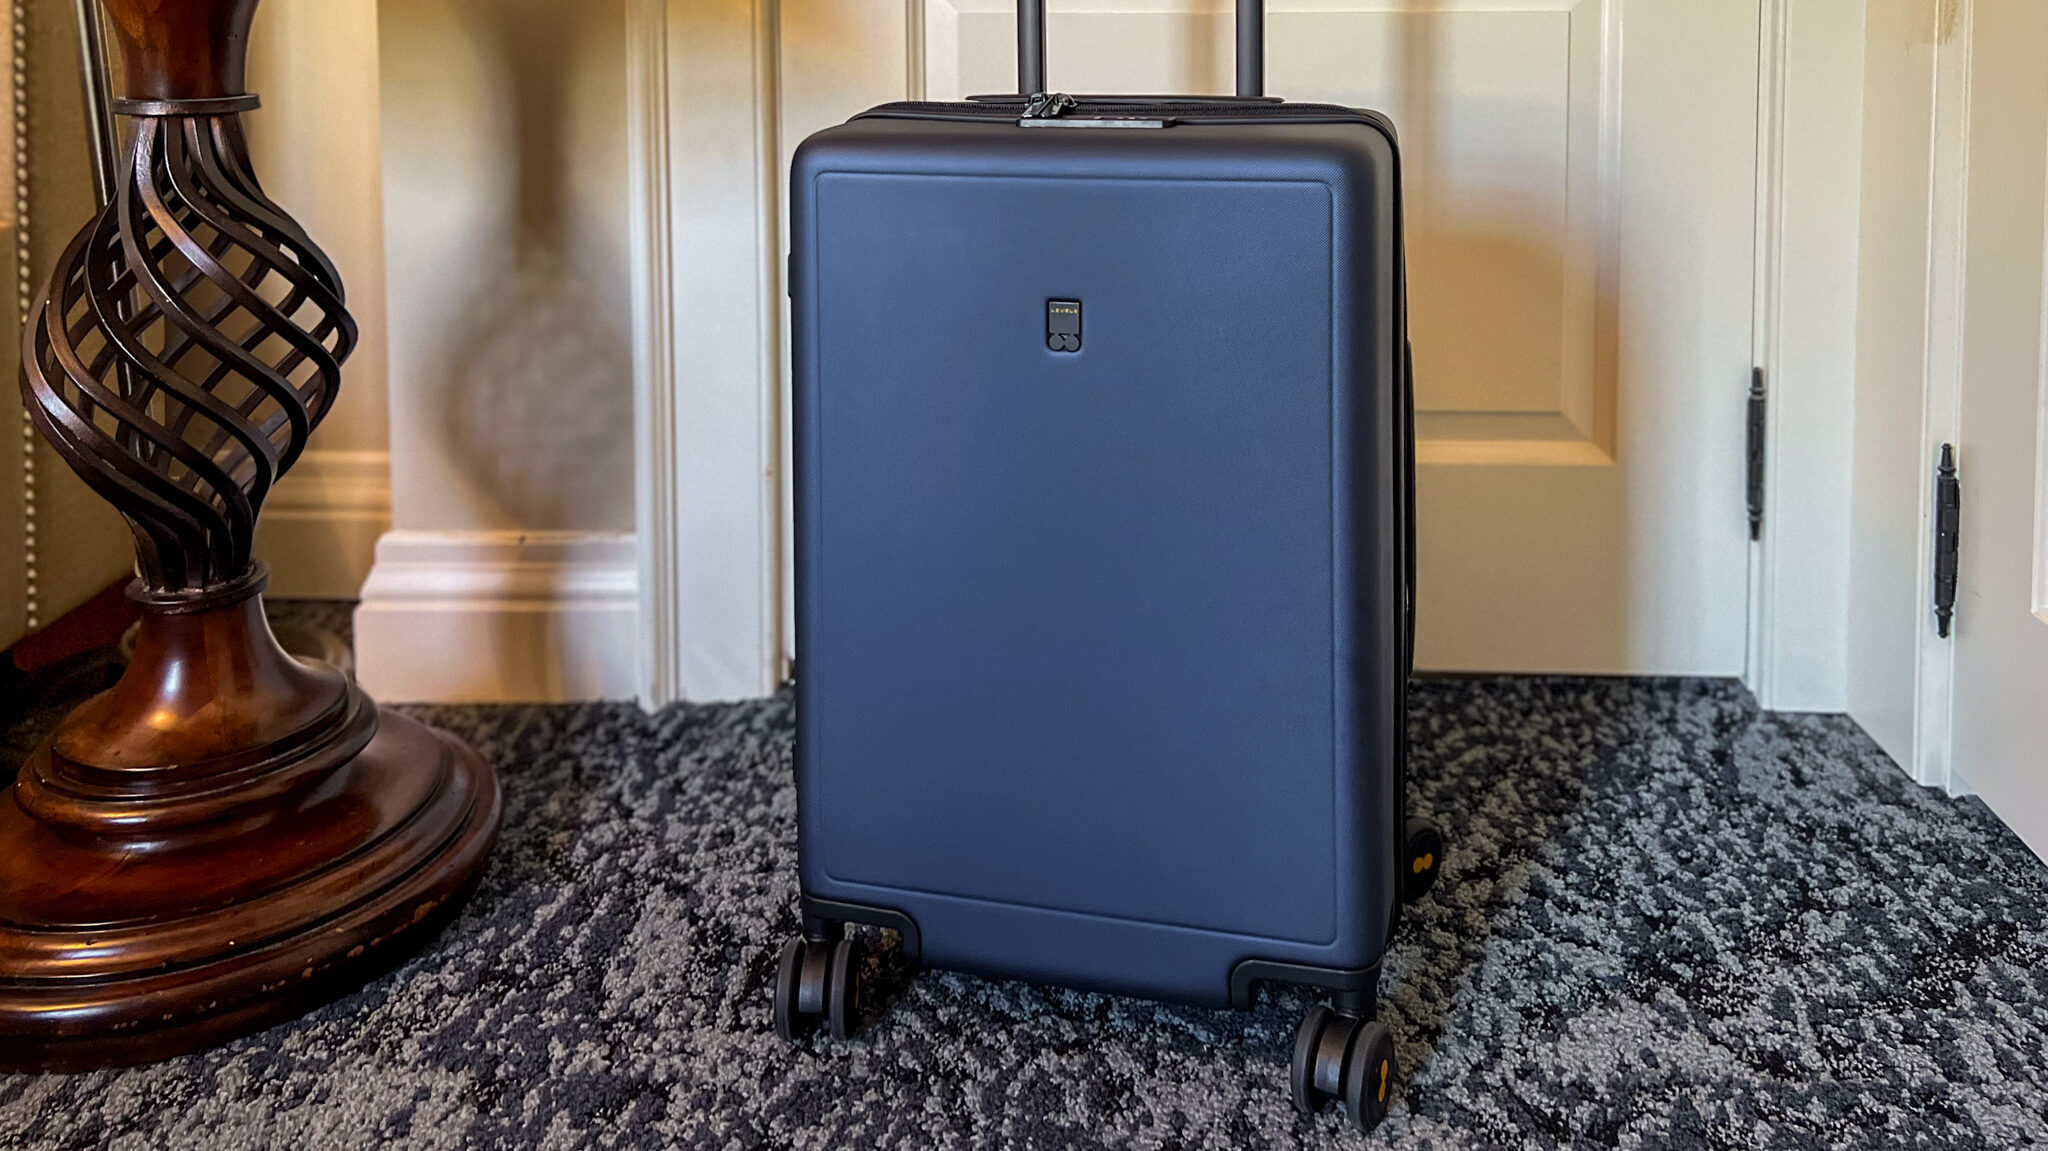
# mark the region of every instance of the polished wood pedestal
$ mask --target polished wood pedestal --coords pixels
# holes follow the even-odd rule
[[[357,334],[337,268],[290,216],[261,190],[242,121],[260,102],[246,87],[246,50],[257,0],[104,0],[127,84],[113,107],[130,125],[103,207],[58,258],[24,328],[20,384],[29,419],[79,477],[121,514],[135,536],[138,579],[129,593],[143,615],[136,652],[119,684],[76,710],[28,761],[0,803],[0,1070],[65,1070],[155,1060],[252,1031],[352,987],[428,936],[481,874],[497,834],[500,799],[493,769],[455,740],[378,708],[337,669],[285,655],[264,618],[254,542],[260,509],[336,402]]]
[[[332,667],[297,661],[280,650],[261,611],[261,566],[242,582],[199,595],[137,596],[145,613],[136,656],[118,685],[79,708],[27,762],[0,805],[0,1070],[65,1070],[156,1060],[258,1029],[348,989],[432,933],[480,875],[497,833],[500,797],[493,770],[463,744],[401,716],[386,714]]]

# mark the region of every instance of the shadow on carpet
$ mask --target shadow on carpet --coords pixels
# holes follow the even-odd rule
[[[768,1000],[778,944],[796,928],[790,701],[641,712],[630,706],[410,709],[470,740],[501,768],[507,795],[505,835],[483,886],[441,940],[397,971],[303,1020],[212,1052],[153,1067],[71,1077],[0,1077],[0,1148],[620,1147],[1000,1148],[1565,1147],[2015,1147],[2048,1138],[2048,871],[1979,804],[1921,790],[1844,718],[1763,716],[1728,682],[1463,678],[1421,682],[1414,707],[1416,808],[1437,815],[1452,836],[1438,893],[1407,915],[1386,969],[1386,1012],[1407,1078],[1386,1125],[1368,1140],[1331,1113],[1304,1120],[1290,1107],[1284,1062],[1304,998],[1274,994],[1249,1012],[1210,1011],[927,972],[855,1041],[786,1048],[773,1036]]]

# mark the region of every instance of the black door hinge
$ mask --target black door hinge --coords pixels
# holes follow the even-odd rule
[[[1942,639],[1951,636],[1957,591],[1959,559],[1960,488],[1952,444],[1943,444],[1935,478],[1935,505],[1934,603],[1938,634]]]
[[[1765,485],[1766,396],[1764,369],[1753,368],[1751,385],[1748,397],[1746,455],[1747,508],[1750,540],[1756,541],[1760,539],[1764,513]]]

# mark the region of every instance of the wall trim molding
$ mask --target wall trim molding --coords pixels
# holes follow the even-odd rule
[[[673,341],[672,246],[668,206],[672,202],[668,114],[669,105],[667,0],[632,0],[627,9],[628,181],[633,362],[638,608],[646,625],[636,646],[635,695],[644,705],[657,706],[678,696],[675,565],[655,558],[673,555],[676,514],[672,469],[656,462],[672,458],[675,421],[672,383],[677,373]]]
[[[357,673],[366,690],[383,702],[561,702],[632,698],[636,690],[639,605],[638,549],[631,533],[393,531],[384,535],[354,618]]]
[[[639,609],[646,625],[636,643],[635,696],[650,709],[681,700],[737,699],[769,695],[783,678],[781,388],[782,362],[778,0],[709,6],[678,0],[631,0],[628,10],[629,216],[631,224]]]
[[[312,449],[305,453],[267,500],[258,526],[257,553],[272,569],[268,594],[274,598],[355,599],[372,569],[379,537],[391,527],[390,457],[388,451]]]

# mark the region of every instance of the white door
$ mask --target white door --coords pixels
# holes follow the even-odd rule
[[[1977,0],[1971,74],[1964,341],[1957,459],[1962,491],[1960,574],[1954,625],[1953,768],[2036,852],[2048,859],[2048,449],[2048,375],[2044,375],[2043,257],[2048,203],[2048,70],[2048,7],[2037,0]]]
[[[1268,90],[1283,97],[1378,108],[1393,115],[1403,136],[1419,402],[1420,664],[1433,669],[1732,675],[1743,672],[1748,556],[1743,498],[1743,415],[1751,348],[1759,2],[1750,0],[1270,0]],[[785,156],[806,134],[881,100],[1014,90],[1014,0],[781,0],[781,133]],[[1230,6],[1210,0],[1050,0],[1049,86],[1069,92],[1225,92],[1233,83]]]

